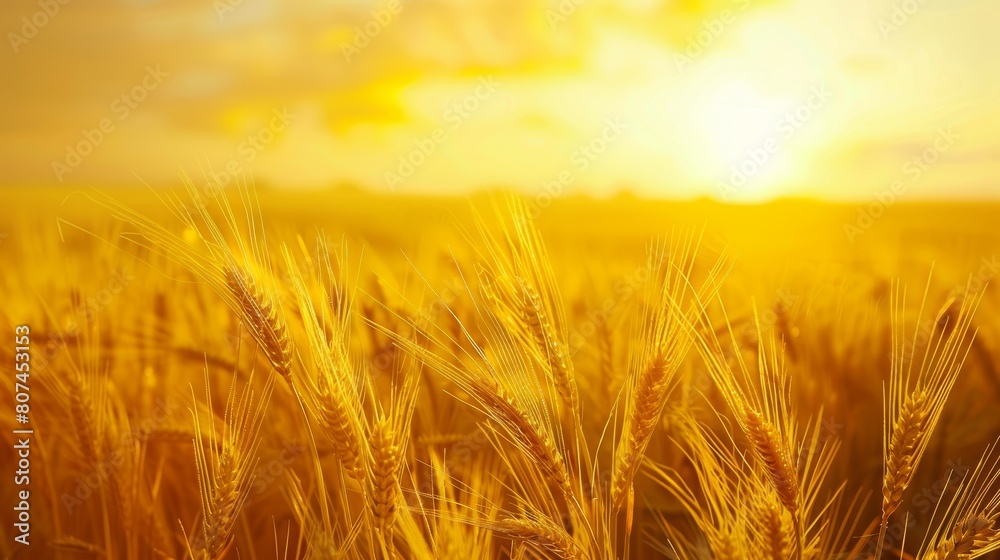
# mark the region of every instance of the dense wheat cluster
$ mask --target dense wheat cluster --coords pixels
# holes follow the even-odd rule
[[[994,223],[973,235],[973,218],[949,238],[919,220],[888,220],[856,246],[844,241],[838,219],[811,217],[776,228],[783,239],[760,232],[768,210],[748,210],[752,221],[719,210],[695,215],[644,210],[630,201],[545,203],[501,194],[481,201],[385,200],[355,193],[306,204],[245,186],[226,193],[190,188],[144,196],[84,192],[35,200],[38,210],[4,218],[2,294],[7,325],[30,325],[32,345],[33,508],[30,558],[458,559],[547,558],[805,559],[852,558],[954,559],[987,557],[1000,547],[1000,373],[1000,302],[990,285],[999,246]],[[30,557],[13,543],[5,520],[2,549],[5,557]],[[5,450],[12,449],[13,414],[3,414]],[[14,364],[12,343],[0,346],[3,363]],[[0,484],[5,512],[15,495]],[[3,383],[4,402],[13,402],[12,383]]]

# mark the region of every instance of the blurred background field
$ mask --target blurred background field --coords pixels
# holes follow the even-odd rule
[[[865,206],[789,201],[731,207],[708,201],[677,202],[569,197],[534,205],[568,317],[569,343],[577,369],[586,434],[599,434],[623,380],[647,274],[644,258],[651,241],[679,231],[704,231],[697,267],[706,268],[721,254],[733,263],[720,291],[730,323],[743,346],[754,348],[753,303],[763,332],[774,333],[782,343],[800,411],[822,419],[822,435],[843,445],[827,479],[831,490],[842,481],[876,493],[861,513],[875,515],[881,470],[882,402],[890,365],[890,292],[894,281],[906,287],[907,318],[917,340],[946,325],[927,319],[940,309],[948,318],[967,294],[984,294],[974,325],[979,332],[913,486],[914,528],[931,522],[925,510],[941,496],[940,481],[950,468],[974,465],[984,447],[1000,433],[1000,345],[997,204],[894,204],[852,241],[844,230]],[[156,529],[148,538],[159,547],[179,553],[175,517],[191,521],[197,518],[197,488],[186,482],[195,472],[189,444],[169,438],[190,429],[191,386],[200,397],[204,366],[208,365],[218,413],[236,363],[249,364],[252,340],[238,329],[238,321],[211,289],[176,265],[123,240],[130,228],[90,199],[86,190],[4,189],[0,191],[3,272],[0,277],[4,324],[29,324],[41,359],[39,381],[88,355],[113,384],[112,394],[135,425],[172,403],[142,447],[147,476],[169,473],[148,521]],[[293,192],[256,190],[272,258],[281,243],[309,245],[316,234],[346,242],[350,284],[357,289],[356,314],[386,325],[396,322],[390,310],[410,308],[453,330],[451,309],[468,324],[473,324],[465,278],[472,255],[460,232],[472,227],[474,210],[490,222],[496,197],[484,195],[469,198],[381,196],[359,191]],[[67,536],[94,538],[99,501],[68,508],[64,501],[77,487],[80,463],[58,426],[63,413],[44,381],[34,399],[39,435],[47,468],[40,475],[49,497],[37,502],[39,537],[68,545]],[[408,454],[418,465],[436,445],[466,459],[482,452],[484,441],[468,447],[477,421],[474,411],[427,391],[420,394]],[[281,489],[286,472],[308,468],[306,458],[280,463],[248,505],[236,536],[237,548],[273,548],[272,512],[288,512]],[[682,380],[647,454],[651,461],[685,468],[671,437],[670,407],[682,402],[698,408],[702,393],[713,403],[719,397],[699,358],[692,351],[681,370]],[[398,354],[390,341],[357,319],[352,322],[352,346],[364,370],[384,382]],[[279,419],[260,445],[261,464],[272,464],[285,451],[298,422],[295,402],[283,386],[277,389],[269,413]],[[185,230],[151,191],[133,189],[107,192],[185,238]],[[656,532],[649,510],[681,515],[662,490],[650,485],[641,498],[650,509],[638,514],[637,524]],[[933,268],[923,324],[915,324],[916,309]],[[295,307],[286,292],[279,290],[282,308]],[[632,553],[644,557],[650,550],[638,541]]]

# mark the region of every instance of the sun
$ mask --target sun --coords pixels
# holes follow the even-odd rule
[[[755,148],[766,143],[773,133],[778,102],[763,95],[748,82],[734,81],[722,85],[702,98],[692,114],[692,126],[699,130],[705,156],[714,165],[736,165]]]
[[[686,179],[699,183],[715,185],[716,196],[726,191],[740,191],[741,198],[766,198],[772,191],[776,180],[787,163],[782,148],[781,120],[788,102],[781,97],[763,93],[751,80],[732,76],[708,75],[701,79],[673,82],[666,80],[653,88],[638,104],[643,133],[655,148],[670,156]]]

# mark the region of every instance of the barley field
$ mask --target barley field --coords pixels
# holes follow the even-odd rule
[[[574,197],[541,199],[500,192],[468,198],[381,196],[357,191],[287,192],[249,186],[209,191],[192,185],[174,190],[0,189],[0,297],[5,325],[3,403],[2,555],[6,558],[209,559],[617,559],[988,558],[1000,547],[1000,296],[995,286],[1000,240],[996,204],[931,203],[884,206],[787,201],[751,206]],[[30,467],[18,471],[20,433],[29,428]]]

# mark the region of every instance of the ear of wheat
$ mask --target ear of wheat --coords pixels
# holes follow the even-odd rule
[[[369,445],[371,450],[370,476],[369,476],[371,508],[377,527],[383,531],[392,526],[395,518],[400,492],[399,469],[401,465],[401,451],[399,443],[400,435],[396,433],[389,419],[384,418],[375,422],[372,426]]]
[[[542,367],[566,407],[570,421],[578,423],[580,411],[579,396],[572,358],[569,352],[567,323],[560,296],[542,239],[523,201],[510,196],[506,201],[506,212],[498,212],[499,216],[510,215],[510,223],[504,227],[500,236],[491,233],[482,219],[477,220],[481,239],[479,252],[483,255],[484,301],[492,306],[497,317],[512,330],[513,337],[526,343],[524,349]]]
[[[493,527],[494,531],[506,537],[526,544],[541,552],[546,552],[564,560],[578,560],[584,557],[570,536],[564,530],[542,522],[525,518],[508,518],[496,522]]]
[[[886,472],[882,487],[883,503],[883,523],[887,522],[889,516],[896,511],[902,501],[903,492],[913,477],[921,446],[927,437],[928,416],[930,412],[931,401],[926,391],[918,391],[907,396],[892,428],[886,464]]]
[[[921,560],[949,560],[961,558],[975,559],[1000,549],[1000,455],[997,441],[987,448],[971,473],[967,474],[951,503],[947,507],[934,536],[922,548],[926,551],[920,556]]]
[[[291,344],[271,273],[270,255],[265,244],[262,224],[258,222],[259,212],[252,191],[245,182],[238,186],[243,212],[235,212],[226,196],[218,197],[222,225],[214,218],[199,190],[185,173],[182,177],[189,198],[187,202],[172,197],[165,199],[173,214],[191,235],[191,240],[179,235],[110,197],[95,194],[97,202],[111,210],[116,217],[138,229],[138,236],[130,235],[126,237],[141,247],[158,253],[170,261],[188,270],[212,287],[240,319],[277,372],[286,378],[291,374],[292,362]],[[242,224],[237,215],[246,217]]]
[[[556,331],[540,294],[525,280],[519,281],[523,321],[532,335],[537,348],[545,357],[557,391],[573,415],[579,415],[579,396],[575,378],[565,341]]]
[[[279,311],[267,293],[259,289],[259,285],[250,274],[236,265],[224,267],[223,274],[226,284],[238,306],[243,323],[260,346],[277,373],[287,378],[291,373],[292,367],[291,340]]]
[[[797,473],[799,457],[792,451],[797,448],[795,415],[789,400],[789,381],[780,350],[772,336],[769,345],[765,343],[766,338],[761,331],[754,305],[754,317],[759,337],[756,376],[752,373],[743,356],[733,331],[729,328],[735,366],[730,364],[720,342],[703,314],[700,320],[703,332],[712,333],[700,338],[700,349],[713,379],[718,386],[724,399],[734,413],[754,455],[763,467],[772,486],[786,509],[794,515],[798,512],[800,492]]]
[[[994,549],[1000,547],[1000,527],[997,522],[997,518],[989,518],[973,516],[956,523],[950,536],[942,541],[933,552],[922,557],[926,560],[949,560],[963,558],[974,558],[982,556]]]
[[[356,387],[355,368],[350,359],[346,334],[343,330],[349,308],[338,309],[338,316],[330,317],[326,314],[327,302],[314,302],[299,265],[286,247],[285,258],[307,342],[309,374],[305,377],[303,398],[307,407],[334,445],[339,459],[349,477],[362,481],[366,474],[368,449],[364,439],[365,421]],[[329,258],[324,246],[320,253],[323,259]]]
[[[761,528],[760,532],[761,548],[765,553],[766,557],[772,560],[786,560],[792,556],[792,546],[790,534],[784,521],[781,508],[774,505],[763,505],[759,511],[758,516],[758,522]]]
[[[369,507],[376,527],[387,544],[391,539],[391,530],[395,522],[402,497],[401,477],[404,464],[404,453],[410,432],[410,428],[417,390],[417,376],[408,362],[399,366],[406,377],[393,397],[388,413],[382,413],[372,424],[369,436],[370,462],[368,481],[368,491]]]
[[[274,377],[268,376],[259,397],[255,397],[253,389],[252,374],[242,392],[238,393],[234,384],[227,399],[222,428],[217,430],[214,415],[209,415],[207,421],[202,419],[196,407],[193,411],[195,442],[195,456],[202,509],[203,538],[194,544],[192,552],[214,559],[224,557],[232,543],[232,531],[241,510],[248,497],[253,480],[253,471],[257,460],[258,436],[273,386]],[[210,382],[206,371],[206,401],[211,404]],[[209,433],[207,440],[202,434]]]
[[[422,329],[418,323],[410,324],[432,348],[427,348],[412,339],[389,332],[398,345],[416,359],[452,382],[470,397],[471,403],[496,424],[505,437],[532,461],[533,465],[567,496],[574,494],[578,487],[565,458],[565,447],[560,424],[554,421],[557,416],[543,395],[557,394],[551,383],[551,377],[537,378],[526,354],[521,352],[518,340],[506,329],[495,323],[490,323],[489,342],[495,353],[489,354],[462,328],[466,341],[474,347],[471,352],[463,350],[461,355],[451,354],[452,343],[440,339],[451,336],[438,329],[438,333]],[[543,394],[541,400],[535,391],[540,387]]]
[[[697,311],[691,300],[706,297],[714,288],[715,275],[722,262],[718,263],[703,286],[696,290],[691,278],[700,239],[692,234],[674,240],[667,248],[658,246],[651,249],[646,267],[647,273],[653,280],[648,287],[650,299],[647,314],[643,316],[640,327],[641,349],[633,355],[625,395],[625,413],[621,437],[616,449],[612,475],[611,498],[616,508],[620,508],[630,488],[637,469],[652,436],[655,425],[659,422],[675,380],[675,375],[691,343],[691,339],[683,328],[690,319],[689,315]]]
[[[756,455],[758,459],[764,467],[769,479],[783,506],[792,514],[796,513],[799,507],[799,489],[796,472],[790,457],[788,448],[779,438],[775,427],[754,410],[748,408],[743,411],[744,428]]]
[[[106,482],[94,490],[102,495],[105,511],[101,514],[117,520],[116,530],[122,537],[122,553],[126,554],[135,544],[136,505],[137,493],[133,479],[135,475],[137,444],[131,436],[132,429],[125,406],[106,377],[99,369],[96,333],[85,330],[83,345],[66,360],[66,371],[60,376],[45,377],[44,383],[49,387],[68,414],[73,438],[80,451],[80,459],[88,476],[101,475]],[[76,504],[72,500],[66,501],[69,495],[63,494],[64,504]],[[109,511],[107,504],[113,504],[114,512]],[[107,542],[110,549],[116,543]]]
[[[728,445],[719,439],[687,411],[681,410],[670,414],[671,423],[681,450],[694,469],[697,486],[687,483],[677,472],[655,464],[649,465],[650,476],[677,499],[705,537],[712,556],[716,558],[738,558],[754,538],[751,532],[753,524],[747,522],[745,513],[755,482],[752,474],[741,461],[732,444]],[[674,530],[666,520],[661,520],[662,526]]]
[[[562,454],[545,428],[521,408],[516,401],[498,384],[484,378],[471,381],[468,389],[472,397],[488,416],[499,424],[521,450],[533,459],[542,472],[548,476],[551,482],[568,494],[574,492],[569,472]]]
[[[958,312],[946,329],[937,327],[945,320],[943,312],[936,317],[931,331],[926,337],[923,348],[918,348],[918,341],[924,340],[919,329],[930,285],[929,277],[917,319],[918,327],[909,343],[903,335],[905,317],[898,287],[893,292],[894,323],[892,365],[886,413],[886,430],[884,439],[885,465],[882,488],[881,542],[890,516],[900,507],[904,492],[911,482],[970,349],[974,335],[970,336],[971,322],[982,295],[965,297]]]

